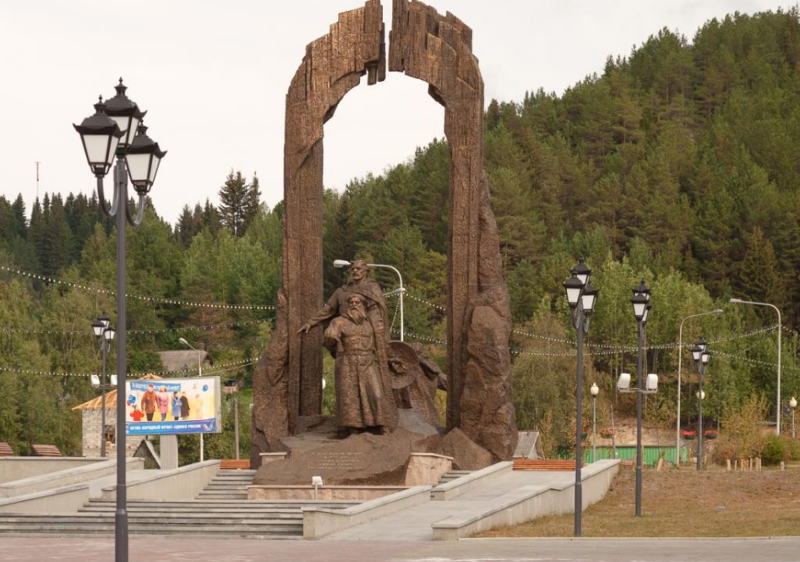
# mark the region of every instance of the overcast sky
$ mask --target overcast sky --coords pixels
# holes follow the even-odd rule
[[[230,169],[260,176],[263,199],[271,206],[281,200],[285,96],[291,78],[301,61],[306,44],[325,34],[340,12],[361,6],[358,0],[218,0],[138,0],[131,2],[100,0],[5,0],[0,8],[0,194],[12,199],[22,192],[29,212],[36,194],[36,160],[40,163],[40,195],[50,192],[90,194],[95,185],[73,125],[92,113],[98,94],[110,97],[119,76],[124,78],[129,97],[146,110],[150,136],[168,151],[151,194],[159,213],[173,224],[184,204],[218,200],[218,191]],[[681,32],[691,40],[697,28],[709,19],[737,11],[747,13],[776,9],[783,4],[762,0],[429,0],[442,13],[450,10],[474,30],[473,47],[483,73],[487,105],[491,99],[521,101],[526,91],[544,90],[558,93],[591,73],[601,73],[607,56],[626,55],[663,26]],[[387,81],[368,88],[365,80],[345,97],[333,119],[325,126],[325,186],[342,189],[349,180],[409,159],[415,148],[443,135],[443,109],[427,95],[425,83],[397,73],[387,73]],[[384,0],[384,22],[391,28],[391,0]]]

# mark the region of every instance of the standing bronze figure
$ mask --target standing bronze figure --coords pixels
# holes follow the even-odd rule
[[[368,278],[369,266],[362,260],[355,260],[351,267],[351,280],[335,291],[320,311],[300,328],[299,332],[306,333],[316,325],[333,318],[331,323],[324,333],[325,345],[336,359],[336,382],[337,423],[341,436],[354,431],[371,430],[379,433],[393,430],[397,426],[398,414],[392,391],[391,376],[387,354],[388,335],[386,331],[387,321],[387,312],[381,288],[374,280]]]

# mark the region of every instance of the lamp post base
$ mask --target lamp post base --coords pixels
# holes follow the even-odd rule
[[[127,511],[124,507],[120,508],[119,503],[115,512],[115,562],[128,562],[128,516]],[[116,494],[119,494],[118,489]]]

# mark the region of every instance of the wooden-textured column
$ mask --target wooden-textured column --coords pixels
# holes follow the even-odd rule
[[[309,44],[302,62],[291,83],[286,99],[284,166],[283,258],[276,328],[268,351],[258,364],[254,375],[255,401],[253,420],[253,459],[259,452],[275,447],[275,439],[294,432],[298,417],[321,414],[322,403],[322,329],[318,326],[302,336],[296,332],[323,304],[322,261],[323,149],[324,123],[332,117],[338,104],[348,91],[359,84],[362,76],[368,73],[368,83],[373,84],[385,78],[385,51],[383,10],[379,0],[368,0],[363,7],[340,14],[337,23],[331,25],[329,33]]]
[[[389,69],[428,82],[430,95],[445,107],[445,133],[449,143],[451,162],[450,173],[448,247],[448,364],[449,386],[447,420],[449,429],[457,427],[499,459],[511,458],[516,444],[517,433],[511,401],[511,372],[509,345],[511,324],[507,289],[503,280],[496,224],[490,207],[486,175],[483,168],[483,117],[484,87],[477,60],[472,53],[472,30],[452,14],[440,15],[433,8],[416,1],[394,0],[389,59]]]

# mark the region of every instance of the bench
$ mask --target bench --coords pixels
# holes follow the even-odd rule
[[[250,470],[250,459],[221,459],[219,468],[222,470]]]
[[[513,470],[530,471],[575,471],[575,460],[534,460],[518,459],[513,461]]]
[[[34,444],[32,445],[34,456],[49,457],[62,457],[61,453],[57,447],[53,445],[48,445]]]
[[[0,457],[5,457],[14,456],[14,453],[10,446],[5,442],[0,442]]]

